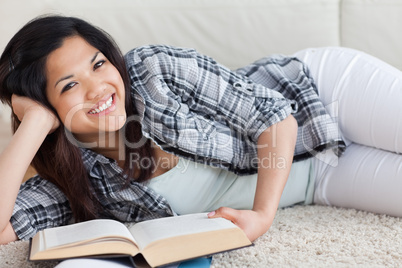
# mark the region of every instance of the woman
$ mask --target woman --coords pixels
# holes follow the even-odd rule
[[[187,177],[217,174],[214,180],[204,181],[209,187],[205,198],[210,198],[210,217],[225,217],[239,225],[253,241],[269,229],[280,201],[294,159],[299,161],[293,165],[292,188],[311,196],[311,164],[315,163],[315,171],[320,170],[318,161],[308,157],[331,147],[337,155],[344,149],[344,144],[333,121],[316,95],[315,85],[305,65],[296,58],[281,57],[264,59],[235,72],[192,50],[160,46],[152,46],[135,49],[127,54],[124,61],[115,45],[106,34],[80,19],[50,16],[36,19],[25,26],[10,41],[0,59],[0,98],[13,107],[15,135],[0,157],[0,219],[0,243],[32,237],[39,229],[100,217],[107,217],[125,221],[136,221],[171,215],[176,211],[184,214],[186,210],[199,211],[200,207],[181,208],[171,204],[179,194],[159,184],[177,178],[178,168],[185,163],[190,163],[193,171]],[[31,179],[18,190],[25,171],[31,160],[39,175]],[[235,195],[232,189],[241,188],[250,181],[246,200],[230,203]],[[223,181],[225,194],[212,190]],[[195,194],[182,203],[190,204],[197,203]],[[186,180],[178,182],[175,186],[188,185]],[[232,181],[236,182],[234,188],[226,187]],[[239,178],[235,174],[248,175]]]

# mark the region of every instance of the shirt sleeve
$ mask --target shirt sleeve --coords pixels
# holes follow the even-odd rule
[[[126,55],[126,59],[133,89],[138,92],[142,99],[139,106],[140,116],[143,116],[143,131],[157,140],[161,140],[169,145],[199,156],[216,158],[233,164],[240,168],[244,165],[249,166],[251,160],[245,160],[256,155],[255,144],[260,134],[267,128],[286,118],[292,111],[291,102],[276,91],[259,85],[219,64],[211,58],[198,53],[194,49],[175,48],[164,46],[149,46],[133,50]]]
[[[67,224],[72,219],[72,213],[67,199],[63,193],[53,184],[48,181],[43,179],[37,175],[21,185],[15,204],[12,216],[10,220],[11,224],[19,239],[26,240],[33,237],[37,232],[43,229]]]

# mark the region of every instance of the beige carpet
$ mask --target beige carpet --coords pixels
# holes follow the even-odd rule
[[[273,225],[267,233],[255,242],[255,246],[220,254],[214,255],[211,267],[324,267],[402,267],[402,218],[397,218],[358,211],[351,209],[344,209],[320,206],[296,206],[296,207],[279,210]],[[53,267],[55,263],[46,262],[38,264],[26,262],[28,247],[28,242],[15,242],[5,246],[0,246],[0,268],[15,267],[21,268],[28,267]]]

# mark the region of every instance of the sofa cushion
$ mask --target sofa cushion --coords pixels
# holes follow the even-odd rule
[[[349,47],[364,51],[383,60],[402,70],[402,39],[401,35],[402,15],[402,0],[384,0],[378,1],[354,0],[342,1],[341,10],[341,32],[342,46]]]
[[[0,10],[0,15],[3,24],[8,26],[0,29],[1,34],[0,49],[2,50],[9,39],[24,23],[38,15],[46,13],[58,13],[82,17],[105,29],[116,39],[124,52],[141,45],[159,43],[197,48],[201,53],[209,55],[231,68],[235,68],[246,65],[263,56],[274,53],[292,53],[300,49],[313,46],[339,45],[339,0],[312,0],[306,1],[284,0],[206,0],[200,1],[190,0],[101,0],[71,0],[67,1],[26,1],[22,6],[16,1],[5,1]]]

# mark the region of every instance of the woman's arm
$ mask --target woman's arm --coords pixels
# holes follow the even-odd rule
[[[270,127],[259,136],[258,143],[258,156],[259,164],[257,185],[253,208],[251,211],[245,210],[239,210],[223,207],[209,214],[210,217],[223,217],[229,219],[243,229],[250,240],[253,241],[266,232],[272,224],[284,188],[290,171],[297,134],[297,122],[291,115],[284,120]]]
[[[292,162],[297,132],[297,127],[293,116],[289,116],[294,110],[292,101],[283,97],[279,92],[254,82],[245,76],[238,74],[219,64],[208,56],[202,55],[193,50],[160,46],[150,46],[137,49],[125,55],[132,86],[140,96],[137,107],[142,118],[143,131],[165,146],[164,150],[178,154],[182,152],[210,160],[218,160],[228,165],[238,173],[250,174],[258,170],[258,186],[255,198],[254,210],[240,211],[225,208],[216,212],[216,217],[222,216],[232,220],[245,230],[250,239],[254,240],[268,230],[273,220]],[[268,157],[280,158],[285,161],[285,166],[271,168],[264,166]],[[261,166],[254,165],[255,160],[259,160]]]
[[[258,166],[250,161],[258,158],[256,144],[261,133],[267,128],[285,119],[294,111],[293,101],[285,98],[277,91],[254,82],[246,77],[230,70],[209,57],[198,53],[195,50],[162,46],[147,46],[129,52],[125,58],[136,100],[136,106],[142,125],[143,132],[148,134],[159,145],[170,153],[195,156],[194,158],[217,164],[222,163],[222,168],[228,168],[238,174],[255,174],[258,170]]]
[[[33,101],[25,97],[13,96],[12,100],[14,113],[19,117],[21,123],[11,140],[0,156],[0,223],[0,243],[10,242],[8,240],[17,238],[10,233],[12,229],[9,221],[12,215],[14,205],[22,180],[27,169],[40,146],[49,132],[50,132],[59,126],[58,118],[45,108]]]
[[[18,238],[10,222],[8,223],[7,223],[6,227],[0,234],[0,245],[6,244],[10,242],[12,242],[18,240]]]

